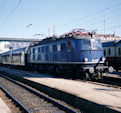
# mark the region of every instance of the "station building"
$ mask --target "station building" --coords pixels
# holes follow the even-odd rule
[[[96,38],[100,39],[102,42],[114,41],[118,41],[121,40],[121,37],[115,35],[107,34],[103,35],[105,34],[96,34]]]
[[[9,51],[10,49],[14,49],[12,50],[16,49],[29,46],[31,43],[35,43],[40,40],[36,39],[32,39],[18,38],[12,38],[0,37],[0,53],[3,53]]]

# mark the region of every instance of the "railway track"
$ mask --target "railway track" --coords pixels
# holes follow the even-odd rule
[[[66,113],[64,112],[69,113],[73,113],[77,112],[75,111],[70,108],[66,106],[61,103],[57,102],[54,100],[44,95],[39,92],[36,91],[29,87],[27,87],[27,86],[15,81],[15,80],[9,78],[3,75],[0,75],[0,81],[1,89],[4,90],[4,91],[20,108],[23,112],[29,113],[33,113],[37,112],[38,113]]]

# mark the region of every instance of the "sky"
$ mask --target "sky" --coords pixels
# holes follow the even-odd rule
[[[0,0],[0,37],[17,38],[27,38],[40,39],[44,38],[49,35],[52,36],[54,33],[58,36],[71,31],[74,29],[83,29],[95,31],[100,34],[114,34],[121,37],[121,0]]]

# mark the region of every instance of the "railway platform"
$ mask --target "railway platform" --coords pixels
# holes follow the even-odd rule
[[[11,111],[3,100],[0,98],[0,113],[11,113]]]
[[[103,74],[103,76],[105,76],[115,78],[121,79],[121,72],[118,72],[114,71],[113,73],[106,75],[108,74]]]
[[[42,90],[49,93],[52,93],[55,97],[59,95],[60,96],[65,100],[67,100],[71,103],[73,103],[76,105],[74,106],[79,106],[86,109],[91,113],[121,113],[121,89],[119,88],[110,87],[101,85],[93,84],[92,84],[88,82],[75,81],[70,79],[66,79],[54,77],[48,74],[42,74],[34,73],[26,71],[8,69],[4,68],[0,68],[0,72],[3,72],[11,74],[18,77],[23,78],[28,81],[36,83],[40,86],[37,86]],[[50,87],[51,89],[47,88]]]

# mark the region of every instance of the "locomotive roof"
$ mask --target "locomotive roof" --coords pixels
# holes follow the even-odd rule
[[[93,38],[93,37],[95,33],[95,31],[91,31],[83,29],[73,29],[72,31],[64,34],[59,37],[55,36],[55,35],[51,37],[49,37],[45,39],[43,39],[43,40],[36,43],[30,46],[35,46],[39,45],[44,44],[55,42],[60,40],[64,40],[79,39],[89,39]]]
[[[30,46],[36,46],[40,45],[54,42],[62,40],[66,40],[79,39],[93,39],[93,38],[92,34],[86,34],[88,33],[80,35],[79,34],[73,35],[64,36],[56,37],[58,36],[49,37],[45,39],[43,39],[43,40],[36,43],[36,44]]]

